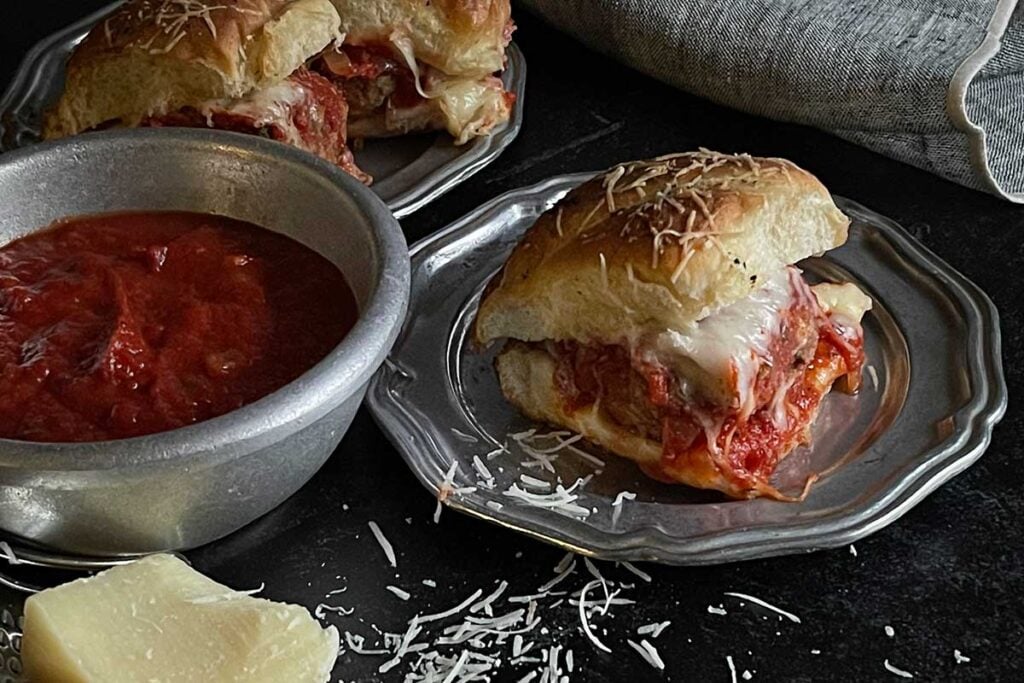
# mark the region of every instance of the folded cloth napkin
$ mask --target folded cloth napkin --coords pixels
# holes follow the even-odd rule
[[[1015,0],[521,0],[523,5],[590,46],[670,84],[725,105],[767,117],[812,125],[972,188],[984,190],[1016,202],[1024,202],[1024,5]]]

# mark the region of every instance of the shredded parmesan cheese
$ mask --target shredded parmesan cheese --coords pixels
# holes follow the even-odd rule
[[[482,589],[477,589],[471,596],[451,609],[438,613],[426,615],[420,615],[414,618],[420,623],[425,623],[446,618],[462,611],[475,602],[482,594]]]
[[[453,460],[447,472],[438,489],[438,499],[433,518],[435,524],[439,523],[443,503],[453,491],[454,478],[458,470],[458,461]]]
[[[612,526],[616,525],[621,515],[623,500],[636,500],[636,494],[628,491],[621,491],[616,496],[612,503],[613,508],[612,515]]]
[[[598,639],[591,629],[586,613],[586,594],[593,588],[601,585],[601,581],[594,579],[583,587],[580,596],[578,607],[579,616],[584,633],[593,644],[599,649],[607,653],[611,653],[611,649]]]
[[[627,561],[622,562],[623,567],[643,580],[648,583],[652,582],[652,577],[648,574],[641,570],[631,563]]]
[[[872,382],[872,386],[873,390],[877,391],[879,386],[879,381],[877,371],[873,365],[869,364],[866,369],[870,378]]]
[[[741,593],[733,592],[726,592],[725,595],[730,596],[749,601],[760,606],[770,610],[795,623],[801,623],[801,620],[796,615],[781,609],[758,598]]]
[[[897,676],[910,679],[914,677],[912,673],[908,671],[899,668],[891,664],[888,659],[884,659],[884,668]]]
[[[20,559],[15,554],[8,542],[4,541],[0,541],[0,551],[6,559],[10,565],[18,565],[22,563]]]
[[[319,603],[314,610],[314,615],[318,619],[323,620],[328,612],[340,614],[343,616],[348,616],[354,613],[354,609],[337,606],[328,605],[324,603]]]
[[[477,443],[478,439],[474,436],[470,434],[461,431],[455,428],[451,428],[451,432],[459,439],[468,443]]]
[[[495,478],[489,469],[480,458],[480,457],[474,454],[473,461],[473,466],[484,481],[491,481]]]
[[[653,638],[657,638],[672,623],[669,621],[664,621],[659,623],[653,623],[642,626],[637,629],[637,635],[649,635]]]
[[[627,639],[627,644],[637,651],[646,662],[653,667],[660,670],[664,670],[665,666],[657,650],[646,640],[642,640],[639,645],[631,640]]]
[[[396,586],[389,585],[385,588],[396,596],[403,601],[408,601],[412,595],[410,593]]]
[[[615,185],[626,173],[626,168],[622,164],[616,167],[604,177],[603,183],[606,193],[606,202],[608,207],[608,211],[612,213],[616,211],[614,197]]]
[[[391,567],[397,568],[397,559],[393,548],[391,544],[384,535],[376,522],[370,521],[368,524],[374,536],[384,552]]]

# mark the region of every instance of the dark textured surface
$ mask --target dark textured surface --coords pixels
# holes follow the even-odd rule
[[[1024,209],[963,188],[816,131],[742,115],[677,92],[592,54],[525,15],[517,37],[530,65],[524,133],[501,159],[461,188],[403,222],[410,241],[426,235],[501,192],[558,173],[602,168],[616,161],[698,146],[787,157],[818,174],[827,186],[897,220],[991,295],[1003,315],[1004,355],[1011,397],[1010,409],[982,461],[929,497],[900,521],[857,545],[857,557],[846,549],[733,565],[692,569],[646,567],[655,580],[632,591],[639,604],[620,608],[606,624],[614,655],[596,653],[572,627],[573,613],[562,608],[556,621],[568,627],[557,637],[577,652],[577,680],[604,681],[654,678],[654,673],[624,643],[638,625],[670,618],[674,624],[657,641],[672,680],[730,680],[724,657],[732,654],[739,671],[756,671],[753,680],[900,680],[882,668],[884,659],[916,673],[916,680],[1016,680],[1024,650],[1024,495],[1017,463],[1024,427],[1014,399],[1021,387],[1022,281],[1016,269],[1023,261]],[[332,589],[349,586],[333,603],[356,608],[354,618],[335,620],[341,627],[368,632],[355,616],[398,632],[417,609],[442,609],[501,578],[511,581],[510,593],[528,593],[548,579],[561,553],[490,525],[446,512],[439,527],[430,521],[435,501],[420,488],[364,409],[333,459],[307,487],[271,514],[228,539],[188,554],[198,568],[237,588],[266,584],[267,597],[315,606]],[[5,2],[0,30],[0,82],[7,82],[20,56],[34,41],[102,3]],[[769,613],[723,598],[724,590],[756,595],[800,615],[800,625],[761,618]],[[345,657],[335,673],[345,680],[371,680],[379,659]],[[398,551],[398,579],[387,566],[365,523],[376,519]],[[406,586],[422,599],[424,577],[438,580],[433,599],[403,603],[382,588],[388,583]],[[726,604],[727,616],[708,614],[708,604]],[[973,661],[956,665],[954,647]],[[885,636],[884,625],[895,628],[895,637]]]

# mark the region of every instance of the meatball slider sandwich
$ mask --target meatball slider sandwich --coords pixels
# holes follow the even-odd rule
[[[214,128],[260,135],[282,141],[325,158],[365,181],[369,179],[355,166],[347,142],[348,107],[342,90],[329,79],[307,68],[306,63],[340,40],[340,17],[330,0],[129,0],[94,27],[68,60],[65,92],[46,119],[44,137],[55,138],[108,127],[185,126]]]
[[[486,133],[509,118],[514,96],[506,91],[496,74],[505,68],[505,51],[514,29],[507,0],[332,0],[340,15],[344,42],[338,50],[325,52],[316,69],[342,86],[351,108],[350,131],[353,137],[385,137],[426,130],[447,130],[459,145]]]
[[[495,363],[506,398],[529,417],[573,430],[611,452],[635,461],[648,474],[660,480],[717,490],[736,498],[763,496],[788,499],[768,482],[780,460],[805,441],[824,397],[839,379],[850,392],[857,388],[864,359],[860,320],[872,303],[853,283],[809,285],[792,263],[843,244],[849,222],[818,179],[786,160],[724,155],[703,150],[620,165],[574,190],[535,223],[485,290],[475,322],[475,338],[480,345],[507,339]]]

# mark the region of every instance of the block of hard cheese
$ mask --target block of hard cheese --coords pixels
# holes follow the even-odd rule
[[[338,652],[338,634],[335,628],[322,629],[305,608],[268,601],[234,591],[198,573],[181,560],[169,555],[156,555],[33,595],[26,603],[22,656],[26,676],[34,683],[174,683],[178,682],[317,683],[328,681]]]

